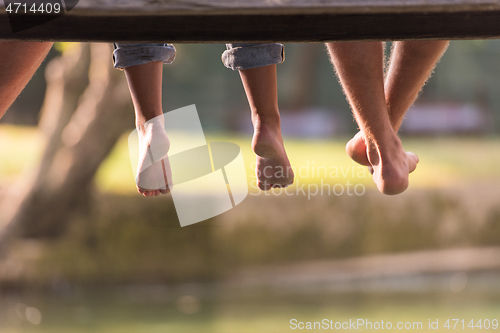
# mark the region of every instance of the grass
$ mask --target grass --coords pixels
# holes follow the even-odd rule
[[[500,138],[494,137],[477,138],[473,137],[458,138],[454,137],[442,138],[403,138],[403,144],[407,150],[415,152],[419,155],[420,161],[418,168],[410,177],[411,187],[424,188],[446,187],[459,184],[477,182],[489,182],[499,180],[498,168],[500,164],[500,154],[494,153],[500,150]],[[341,138],[318,140],[307,140],[291,138],[285,138],[285,145],[296,176],[296,183],[301,184],[322,183],[337,184],[344,184],[348,181],[354,184],[363,184],[370,188],[374,188],[371,178],[366,168],[360,166],[350,160],[345,153],[344,148],[348,138]],[[135,192],[130,164],[128,157],[126,140],[123,138],[99,171],[97,178],[100,188],[117,193],[124,193]],[[241,148],[247,169],[247,175],[251,189],[255,186],[254,168],[255,164],[255,155],[251,149],[251,136],[231,135],[207,135],[207,141],[228,141],[238,144]]]
[[[43,136],[37,130],[32,127],[25,127],[5,125],[0,125],[0,183],[14,180],[16,176],[22,173],[25,168],[31,168],[37,163],[43,147]]]
[[[500,137],[438,137],[434,138],[424,137],[422,138],[403,138],[403,143],[406,149],[417,153],[420,158],[419,166],[410,179],[412,188],[428,188],[445,187],[474,182],[492,182],[500,180],[497,170],[500,165],[500,154],[495,153],[500,150]],[[323,183],[334,184],[362,184],[370,188],[374,188],[367,170],[351,161],[344,152],[344,145],[348,138],[341,138],[318,140],[307,140],[291,138],[285,138],[286,147],[296,175],[296,184],[319,184]],[[43,148],[43,137],[35,128],[0,125],[0,182],[10,182],[26,168],[34,168]],[[124,135],[112,152],[101,166],[96,177],[97,186],[103,191],[118,194],[135,194],[135,187],[131,164],[128,156],[127,135]],[[250,146],[251,136],[236,135],[208,134],[207,141],[227,141],[239,144],[245,162],[248,180],[251,190],[255,192],[255,178],[254,174],[255,158]]]

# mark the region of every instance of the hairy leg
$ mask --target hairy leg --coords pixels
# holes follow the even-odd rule
[[[373,178],[379,190],[386,194],[397,194],[403,192],[408,186],[408,174],[415,169],[418,159],[414,154],[404,152],[400,141],[391,126],[385,98],[384,85],[383,52],[383,44],[379,42],[355,42],[351,43],[328,43],[327,46],[338,75],[366,143],[366,152],[369,163],[373,168]]]
[[[1,119],[7,110],[27,84],[46,56],[53,44],[52,42],[30,42],[8,41],[0,41],[0,117]]]
[[[162,107],[162,80],[163,62],[150,62],[146,64],[124,68],[135,109],[136,119],[136,125],[139,135],[139,163],[137,169],[137,177],[136,182],[138,191],[145,196],[156,196],[162,193],[166,193],[170,192],[169,181],[171,178],[171,173],[169,161],[167,155],[170,145],[169,141],[164,129],[164,123]]]
[[[268,190],[274,187],[284,187],[293,183],[294,175],[284,147],[280,125],[280,118],[277,99],[277,88],[276,65],[267,66],[243,70],[240,70],[240,74],[251,109],[251,116],[254,129],[254,134],[252,143],[252,147],[257,156],[256,163],[256,170],[259,188],[262,190]]]
[[[385,84],[385,94],[389,117],[393,129],[397,133],[403,120],[404,116],[407,111],[417,98],[419,93],[431,74],[435,66],[445,51],[448,45],[448,41],[402,41],[394,44],[386,77]],[[361,133],[357,133],[348,143],[346,147],[346,151],[351,158],[360,164],[365,165],[370,165],[366,153],[366,147],[363,139]]]
[[[449,43],[448,41],[402,41],[396,43],[392,53],[385,83],[386,99],[389,115],[393,128],[397,131],[401,125],[405,113],[417,98],[419,93],[431,74],[436,64],[444,53]]]

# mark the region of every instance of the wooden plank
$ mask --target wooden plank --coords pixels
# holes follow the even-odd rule
[[[126,14],[180,15],[242,15],[255,14],[276,14],[280,15],[301,14],[342,14],[379,13],[394,13],[411,12],[415,13],[434,12],[446,12],[500,10],[500,2],[496,0],[182,0],[178,1],[162,0],[82,0],[75,9],[80,12],[99,12],[103,14],[107,12]]]
[[[104,42],[121,41],[138,41],[199,42],[308,42],[364,40],[447,39],[471,39],[494,38],[500,36],[500,1],[486,0],[363,0],[342,1],[336,0],[262,0],[244,1],[216,0],[178,1],[156,0],[80,0],[77,6],[68,13],[43,24],[36,25],[40,18],[32,15],[16,15],[16,21],[34,27],[14,33],[5,11],[0,12],[0,39],[74,41],[100,41]]]

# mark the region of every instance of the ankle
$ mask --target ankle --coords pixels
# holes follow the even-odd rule
[[[163,112],[161,108],[141,108],[135,107],[136,123],[136,128],[137,128],[143,124],[152,122],[156,122],[161,121],[163,125]]]
[[[260,118],[258,119],[253,119],[253,123],[254,133],[255,135],[259,135],[263,134],[264,135],[268,134],[273,135],[280,135],[281,137],[281,128],[280,119],[274,119]]]
[[[260,126],[264,126],[268,128],[280,128],[280,119],[279,110],[277,106],[266,109],[252,109],[252,122],[255,128],[259,128]]]
[[[266,142],[270,142],[272,141],[277,143],[282,142],[282,138],[281,129],[279,125],[265,123],[260,123],[254,125],[254,129],[253,142],[255,144]]]
[[[255,153],[260,156],[264,156],[269,155],[268,149],[275,150],[283,150],[283,141],[281,133],[280,126],[270,125],[264,122],[262,123],[254,124],[254,133],[252,141],[252,148]]]
[[[156,116],[148,119],[144,117],[137,117],[136,120],[136,128],[140,133],[144,135],[145,134],[149,131],[157,130],[157,128],[160,129],[164,130],[164,119],[163,114]]]
[[[394,156],[400,152],[403,152],[402,144],[398,136],[395,133],[391,132],[385,136],[381,138],[373,139],[366,139],[365,142],[367,149],[367,153],[369,160],[372,164],[372,165],[376,165],[381,162],[385,164],[390,162]]]
[[[365,142],[366,148],[366,152],[369,163],[373,166],[379,165],[380,161],[380,157],[379,148],[372,140],[366,139]]]

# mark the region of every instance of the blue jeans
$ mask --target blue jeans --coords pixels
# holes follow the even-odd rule
[[[176,51],[173,45],[164,43],[114,43],[114,47],[115,49],[113,53],[114,67],[121,69],[128,67],[145,64],[149,62],[157,61],[161,61],[164,63],[169,64],[175,60]]]
[[[276,43],[263,44],[247,43],[236,43],[234,44],[226,44],[227,49],[222,55],[222,61],[226,67],[235,70],[241,70],[265,66],[280,63],[284,61],[284,45]],[[113,54],[114,62],[114,67],[122,69],[127,67],[139,65],[154,61],[161,61],[164,63],[169,64],[174,61],[176,52],[175,48],[172,44],[162,43],[114,43],[115,49]]]

